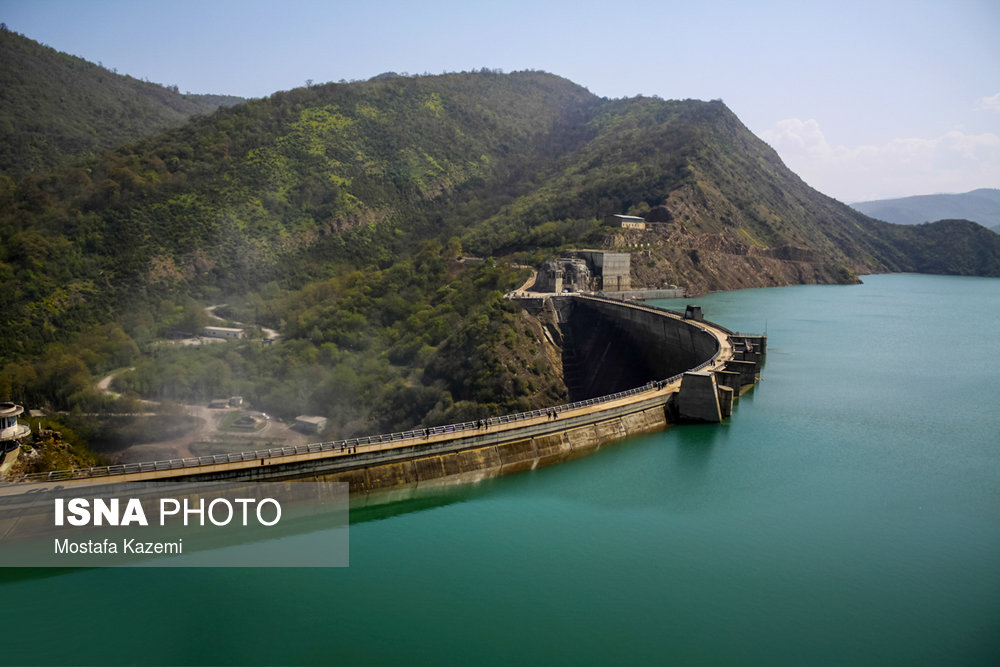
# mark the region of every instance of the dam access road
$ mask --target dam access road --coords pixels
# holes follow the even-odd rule
[[[523,300],[522,306],[549,319],[549,326],[562,338],[565,366],[575,366],[574,379],[566,378],[573,403],[470,422],[386,434],[229,454],[127,464],[36,474],[0,485],[0,496],[64,488],[90,487],[122,482],[174,481],[199,482],[307,479],[349,483],[353,502],[376,492],[412,489],[475,481],[574,459],[632,435],[661,430],[674,421],[718,422],[731,414],[734,397],[755,383],[766,348],[766,336],[736,333],[704,320],[697,305],[682,313],[587,295],[576,294]]]

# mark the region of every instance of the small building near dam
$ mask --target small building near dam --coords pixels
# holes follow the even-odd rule
[[[605,223],[609,226],[625,229],[646,230],[646,223],[645,219],[641,217],[619,214],[613,214],[605,217]]]
[[[223,339],[241,339],[245,331],[241,328],[217,327],[210,326],[204,328],[202,334],[204,337]]]
[[[564,257],[546,261],[540,270],[533,291],[560,294],[564,292],[609,291],[631,290],[630,257],[628,253],[609,252],[597,250],[571,250],[566,253]]]
[[[30,433],[30,426],[18,423],[18,417],[25,411],[22,406],[9,402],[2,402],[0,405],[0,451],[5,451],[15,445],[17,441]]]
[[[326,427],[328,421],[326,417],[310,415],[300,415],[295,418],[292,428],[304,433],[311,434],[317,434],[323,431]]]

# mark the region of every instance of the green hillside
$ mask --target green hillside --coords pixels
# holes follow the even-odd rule
[[[183,123],[193,115],[209,113],[220,107],[242,102],[241,98],[207,95],[181,95],[178,90],[120,75],[77,57],[61,53],[4,28],[0,35],[0,173],[17,176],[58,167],[78,157],[93,154]]]
[[[892,240],[892,248],[886,251],[893,254],[899,270],[908,272],[975,276],[1000,276],[997,267],[1000,263],[1000,236],[979,224],[966,220],[941,220],[936,222],[910,226],[887,226],[886,233]]]
[[[441,211],[453,204],[484,208],[488,199],[530,188],[531,166],[548,162],[547,148],[593,98],[585,90],[557,77],[532,73],[506,77],[484,72],[427,79],[384,77],[369,82],[292,91],[230,109],[59,172],[31,175],[0,194],[2,303],[7,312],[0,391],[25,402],[62,408],[103,406],[108,400],[89,391],[90,375],[133,364],[118,388],[149,398],[200,402],[216,395],[242,394],[279,417],[314,411],[331,416],[331,432],[344,435],[475,417],[555,402],[565,397],[556,356],[547,348],[540,330],[500,297],[529,275],[505,262],[459,263],[460,243],[441,223]],[[284,341],[264,348],[258,339],[235,356],[231,347],[191,350],[157,348],[157,341],[174,329],[196,330],[202,324],[200,308],[222,295],[240,320],[281,329]]]
[[[70,166],[0,184],[0,305],[6,316],[0,342],[0,394],[28,404],[86,411],[114,408],[113,400],[92,390],[96,375],[125,367],[114,386],[129,397],[188,402],[238,394],[278,417],[312,412],[330,417],[328,436],[339,436],[466,419],[564,400],[559,355],[534,321],[501,297],[529,277],[522,265],[537,263],[567,247],[606,247],[632,252],[635,283],[680,283],[695,291],[814,282],[851,282],[862,272],[896,270],[999,275],[1000,237],[958,222],[904,228],[873,220],[807,187],[720,102],[600,99],[570,81],[543,72],[480,72],[421,77],[383,75],[367,81],[294,90],[219,111]],[[204,306],[223,303],[222,315],[251,326],[249,342],[187,349],[163,343],[171,331],[195,331],[206,324]],[[602,216],[620,211],[645,215],[654,222],[646,232],[604,228]],[[265,345],[259,326],[281,331],[281,342]],[[463,253],[488,260],[461,261]]]
[[[722,102],[674,101],[640,98],[604,103],[588,123],[586,140],[563,157],[538,188],[503,209],[469,235],[468,244],[485,252],[501,252],[538,245],[585,242],[608,246],[650,245],[648,269],[639,275],[650,283],[671,282],[699,291],[808,282],[840,282],[855,273],[894,269],[878,251],[879,224],[808,187],[781,162],[774,150],[752,135]],[[611,233],[596,221],[611,211],[626,211],[660,221],[647,232]]]
[[[69,311],[102,321],[123,304],[139,307],[175,294],[201,294],[205,291],[242,292],[276,279],[294,285],[336,274],[345,267],[389,266],[428,238],[450,239],[462,226],[443,224],[444,214],[458,207],[468,211],[465,222],[475,227],[480,215],[532,186],[533,171],[552,161],[549,147],[571,116],[594,102],[585,90],[557,77],[527,72],[521,75],[460,74],[424,79],[399,78],[292,91],[225,110],[65,171],[28,177],[6,192],[1,221],[9,266],[17,288],[7,295],[16,303],[34,303],[24,329],[56,337],[67,328],[56,320]]]

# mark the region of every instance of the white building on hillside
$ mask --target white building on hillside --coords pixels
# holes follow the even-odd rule
[[[222,339],[241,339],[245,331],[241,328],[215,327],[204,327],[203,334],[206,337]]]
[[[9,402],[2,402],[0,405],[0,452],[5,451],[13,446],[16,441],[30,433],[30,427],[19,423],[18,418],[24,411],[22,406]]]

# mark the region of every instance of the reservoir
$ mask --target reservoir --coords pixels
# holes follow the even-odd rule
[[[737,331],[765,331],[770,339],[761,383],[738,400],[733,417],[720,425],[686,425],[624,441],[579,460],[352,512],[349,568],[0,570],[4,635],[0,661],[7,664],[376,664],[645,663],[773,665],[995,665],[1000,656],[1000,279],[884,274],[854,286],[803,286],[712,294],[695,300],[709,319]],[[683,310],[686,300],[655,303]]]

